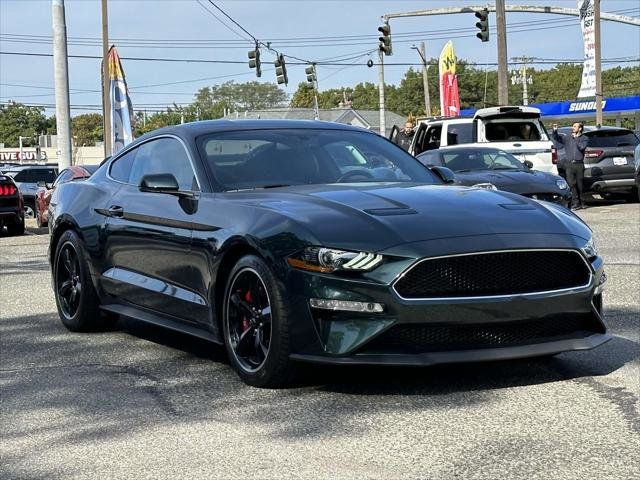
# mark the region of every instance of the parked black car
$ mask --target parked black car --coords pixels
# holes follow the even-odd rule
[[[6,227],[9,235],[23,235],[25,227],[22,195],[11,177],[0,173],[0,233],[2,233],[3,227]]]
[[[36,195],[38,188],[38,184],[42,182],[49,183],[53,183],[57,177],[58,171],[57,165],[22,165],[12,167],[4,171],[5,175],[12,177],[22,194],[24,202],[24,216],[27,218],[35,218],[36,214]]]
[[[571,199],[571,192],[565,180],[559,176],[549,173],[532,170],[532,165],[529,161],[522,162],[509,153],[499,149],[487,147],[466,147],[462,146],[428,151],[421,154],[417,157],[420,162],[427,166],[437,165],[447,167],[455,173],[456,183],[469,186],[475,186],[506,191],[523,195],[535,199],[553,202],[568,207]]]
[[[442,167],[425,168],[416,159],[382,137],[357,127],[321,122],[256,120],[252,121],[206,121],[160,129],[143,136],[103,164],[87,181],[62,184],[53,194],[50,206],[50,257],[57,308],[63,324],[72,331],[98,328],[101,311],[129,316],[226,345],[231,363],[246,383],[258,386],[286,385],[299,361],[340,364],[417,365],[523,357],[594,348],[609,339],[602,318],[603,261],[596,251],[590,230],[578,217],[558,205],[538,202],[508,192],[444,185]]]
[[[599,128],[585,125],[584,134],[588,139],[588,146],[585,152],[584,164],[585,168],[584,177],[584,188],[591,196],[598,195],[604,198],[627,197],[632,195],[635,199],[634,160],[634,149],[640,142],[640,138],[631,130],[625,128],[604,126]],[[554,142],[558,152],[558,166],[559,170],[564,167],[565,160],[564,145],[558,142]],[[557,130],[562,135],[571,135],[571,127],[562,127]]]

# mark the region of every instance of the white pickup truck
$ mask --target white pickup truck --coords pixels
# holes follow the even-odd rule
[[[479,144],[485,146],[490,142],[492,147],[499,148],[512,154],[522,161],[528,160],[532,163],[534,169],[558,174],[556,150],[540,120],[540,112],[537,108],[522,106],[505,106],[480,109],[470,118],[440,117],[421,119],[416,127],[409,153],[416,155],[428,150],[463,144]],[[398,127],[394,126],[391,133],[390,140],[395,142],[399,131]]]

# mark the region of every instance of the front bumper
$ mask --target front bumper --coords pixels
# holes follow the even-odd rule
[[[292,324],[292,359],[320,363],[346,364],[423,365],[518,358],[553,354],[565,351],[592,349],[609,340],[602,317],[603,262],[599,257],[591,262],[592,274],[589,284],[565,291],[495,297],[431,300],[406,300],[399,297],[384,278],[389,272],[381,272],[380,280],[342,277],[290,270],[287,282],[293,301],[295,320]],[[359,313],[323,310],[309,307],[309,298],[328,298],[340,300],[381,303],[386,307],[382,313]],[[398,343],[394,332],[414,328],[419,331],[419,341]],[[518,335],[519,330],[536,326],[547,325],[553,327],[548,330],[538,328],[529,336]],[[461,332],[460,338],[451,338]]]

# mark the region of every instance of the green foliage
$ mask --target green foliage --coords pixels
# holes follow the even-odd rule
[[[90,113],[77,116],[72,119],[72,138],[73,136],[75,146],[93,146],[98,141],[103,141],[103,118],[101,114],[95,113]]]
[[[37,136],[47,130],[47,120],[44,114],[44,108],[38,107],[26,106],[22,104],[13,102],[6,105],[0,105],[0,143],[4,143],[6,147],[19,147],[19,136],[29,137],[23,140],[23,145],[35,145],[37,142]]]

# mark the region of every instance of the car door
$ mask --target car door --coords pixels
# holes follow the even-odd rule
[[[400,130],[398,126],[394,124],[389,135],[389,140],[396,144],[398,143],[398,135]]]
[[[195,258],[191,250],[192,218],[200,190],[190,157],[182,141],[176,137],[166,136],[149,140],[130,152],[126,162],[131,162],[131,170],[108,211],[106,254],[108,267],[103,274],[106,291],[131,304],[184,321],[195,322],[193,308],[206,303],[203,298],[195,294],[192,282]],[[140,184],[143,177],[154,174],[172,174],[177,180],[181,191],[193,193],[193,200],[171,194],[141,191]],[[111,175],[117,174],[118,163],[119,157],[111,164]]]

